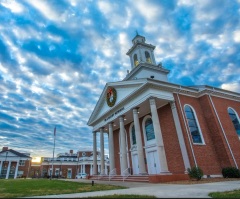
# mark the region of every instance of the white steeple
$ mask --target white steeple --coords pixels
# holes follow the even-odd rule
[[[130,57],[131,65],[131,69],[130,73],[128,73],[126,78],[124,80],[134,79],[145,78],[150,78],[159,80],[164,81],[168,81],[167,79],[167,75],[169,72],[169,70],[167,70],[162,67],[161,63],[157,65],[155,59],[154,52],[155,46],[145,43],[145,37],[142,36],[137,33],[135,37],[133,38],[132,42],[133,46],[130,48],[126,54]]]

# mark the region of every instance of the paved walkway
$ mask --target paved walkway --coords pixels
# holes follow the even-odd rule
[[[99,183],[104,184],[118,185],[128,187],[130,188],[126,189],[115,190],[103,191],[89,192],[81,193],[65,194],[57,195],[37,196],[28,198],[82,198],[100,196],[118,194],[130,194],[149,195],[153,195],[159,198],[211,198],[207,195],[211,192],[219,192],[232,190],[236,189],[240,189],[240,180],[238,181],[214,182],[216,183],[193,184],[189,185],[169,184],[161,184],[130,182],[120,182],[110,181],[112,182],[95,180],[94,183],[97,184]],[[77,179],[72,181],[87,182],[91,183],[91,180],[83,180]]]

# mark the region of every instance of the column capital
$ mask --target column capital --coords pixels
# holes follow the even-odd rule
[[[149,98],[150,105],[156,105],[155,100],[155,98],[151,98],[153,97]]]
[[[175,101],[170,101],[169,103],[172,109],[175,109],[176,107]]]
[[[125,115],[121,115],[120,117],[119,115],[119,120],[120,122],[124,122],[124,119]]]
[[[139,107],[135,107],[134,109],[133,107],[133,112],[134,114],[138,114],[139,113],[138,109],[139,111]]]
[[[104,130],[104,127],[100,127],[99,130],[101,132],[105,131]]]

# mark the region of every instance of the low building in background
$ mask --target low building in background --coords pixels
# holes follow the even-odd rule
[[[31,165],[31,160],[30,153],[21,153],[11,149],[8,149],[8,147],[3,147],[1,152],[0,150],[0,178],[3,179],[8,179],[13,178],[15,179],[21,177],[25,177],[23,178],[29,177],[29,172]]]
[[[91,176],[93,172],[93,156],[92,151],[78,151],[77,153],[73,153],[73,150],[70,150],[69,153],[62,153],[58,154],[56,158],[48,157],[43,157],[41,158],[41,162],[37,163],[36,162],[32,163],[30,174],[30,177],[37,178],[42,177],[46,177],[48,178],[52,176],[52,178],[64,178],[75,179],[77,174],[80,173],[85,173],[89,176]],[[108,156],[105,156],[105,166],[104,170],[106,171],[106,174],[108,174],[108,170],[109,164]],[[100,171],[100,154],[101,153],[97,152],[97,163]],[[53,174],[52,172],[53,169]]]
[[[30,153],[21,153],[11,149],[8,149],[8,147],[4,147],[0,153],[0,178],[4,179],[17,178],[50,178],[48,177],[57,178],[62,178],[75,179],[78,173],[85,173],[90,177],[93,173],[93,155],[92,151],[85,150],[76,152],[78,153],[73,153],[73,150],[70,150],[69,153],[60,153],[53,160],[53,157],[42,157],[36,162],[34,158],[30,157]],[[101,170],[100,156],[101,158],[100,152],[97,152],[97,159],[98,171],[104,170],[107,176],[108,175],[109,169],[109,160],[107,155],[105,155],[105,167]]]

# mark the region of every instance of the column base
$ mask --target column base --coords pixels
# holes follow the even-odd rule
[[[168,171],[162,171],[161,170],[160,175],[172,175],[172,173]]]
[[[139,175],[148,175],[148,173],[146,172],[142,173],[137,174]]]

